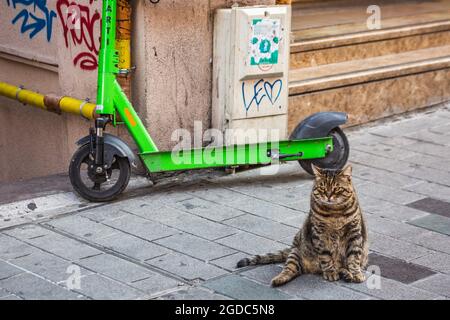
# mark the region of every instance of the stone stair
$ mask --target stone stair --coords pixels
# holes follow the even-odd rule
[[[371,2],[363,0],[303,1],[293,2],[293,28],[291,50],[289,125],[290,132],[305,117],[314,112],[330,110],[347,112],[350,116],[350,125],[363,123],[388,116],[436,104],[450,99],[450,0],[418,1],[395,0],[387,1],[377,1],[381,8],[382,28],[378,30],[368,30],[367,25],[368,15],[366,11]]]

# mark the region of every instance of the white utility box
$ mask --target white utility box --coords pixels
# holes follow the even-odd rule
[[[216,11],[214,35],[213,88],[212,123],[213,127],[227,133],[224,143],[227,145],[246,142],[251,143],[283,139],[287,138],[288,84],[290,44],[291,14],[290,6],[259,6],[255,7],[234,7],[230,9],[220,9]],[[246,141],[242,141],[243,131],[260,132],[257,136],[250,134]]]

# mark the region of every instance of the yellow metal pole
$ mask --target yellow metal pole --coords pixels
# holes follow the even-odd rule
[[[44,103],[44,96],[40,94],[18,87],[2,82],[0,82],[0,95],[22,102],[22,103],[32,105],[38,108],[46,110],[47,109]]]
[[[60,114],[63,112],[75,114],[83,116],[84,118],[92,120],[95,116],[95,111],[96,105],[85,101],[64,96],[46,95],[41,94],[19,87],[2,82],[0,82],[0,95],[20,102],[29,105],[48,111]]]
[[[132,26],[131,22],[132,12],[130,0],[118,0],[117,5],[117,20],[116,43],[116,48],[119,53],[119,68],[122,72],[117,77],[117,79],[128,99],[131,100],[131,77],[130,73],[131,69],[131,30]]]
[[[69,97],[62,97],[60,101],[60,110],[63,112],[81,115],[83,117],[87,119],[91,120],[95,118],[95,113],[96,105],[88,102],[76,99]]]

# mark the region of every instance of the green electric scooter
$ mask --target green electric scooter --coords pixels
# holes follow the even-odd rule
[[[102,13],[101,48],[99,58],[97,103],[95,127],[90,129],[90,134],[78,142],[79,148],[72,158],[69,171],[70,179],[75,190],[85,199],[95,202],[105,202],[113,200],[125,190],[129,182],[132,167],[136,165],[136,156],[130,147],[118,137],[104,133],[107,125],[117,126],[124,124],[139,149],[139,156],[149,173],[212,168],[278,164],[282,161],[298,161],[308,173],[312,174],[312,164],[329,169],[342,169],[348,161],[349,153],[349,144],[344,132],[338,127],[348,122],[346,113],[328,112],[314,114],[302,121],[292,133],[289,141],[276,141],[264,143],[209,147],[196,149],[160,152],[116,79],[118,72],[118,53],[115,48],[116,40],[116,24],[117,0],[103,0]]]

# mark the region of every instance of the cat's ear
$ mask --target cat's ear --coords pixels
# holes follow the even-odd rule
[[[352,173],[353,169],[351,165],[348,165],[342,170],[341,175],[342,176],[348,178],[350,180],[352,177]]]
[[[321,177],[323,174],[321,169],[313,164],[312,165],[312,169],[315,176],[316,177]]]

